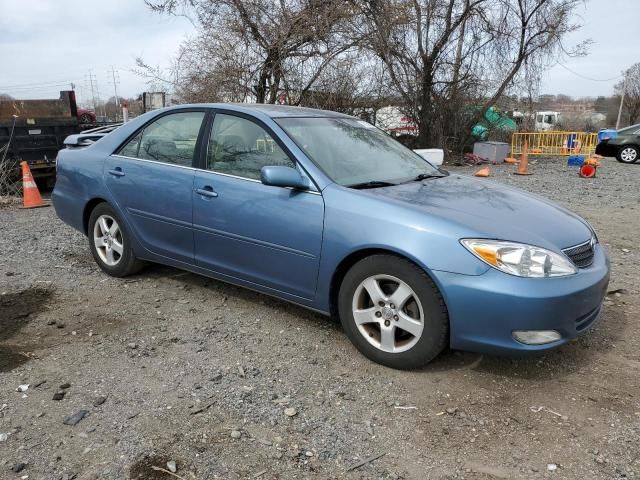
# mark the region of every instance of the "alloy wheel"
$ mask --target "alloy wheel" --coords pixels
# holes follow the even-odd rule
[[[393,276],[380,274],[368,277],[358,285],[353,296],[352,307],[353,318],[360,334],[372,345],[378,349],[390,353],[399,353],[411,349],[421,338],[424,328],[424,312],[417,295],[408,284]]]
[[[637,159],[638,153],[635,148],[629,147],[623,149],[620,153],[620,159],[624,162],[630,163],[635,161]]]
[[[119,225],[113,217],[109,215],[101,215],[95,220],[93,232],[94,243],[98,255],[102,262],[111,267],[116,266],[122,258],[124,247],[123,237]]]

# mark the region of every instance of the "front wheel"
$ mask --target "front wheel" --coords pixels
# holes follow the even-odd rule
[[[444,349],[448,340],[448,315],[444,301],[433,281],[422,269],[407,260],[391,255],[381,254],[368,257],[355,264],[347,273],[340,288],[338,308],[342,325],[348,337],[365,356],[376,362],[393,368],[404,369],[418,368],[428,363]]]
[[[98,266],[106,273],[115,277],[123,277],[139,271],[143,264],[136,258],[132,248],[130,238],[124,224],[112,207],[105,203],[101,203],[94,208],[90,215],[88,233],[91,252]]]
[[[638,147],[634,146],[623,146],[619,151],[617,155],[617,160],[623,163],[633,163],[637,161],[640,155],[640,151]]]

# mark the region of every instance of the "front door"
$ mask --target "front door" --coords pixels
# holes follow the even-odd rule
[[[324,202],[319,192],[308,192],[264,185],[259,181],[262,166],[282,165],[299,168],[264,126],[244,117],[219,113],[215,116],[208,144],[206,168],[195,173],[193,201],[193,216],[196,264],[224,275],[289,294],[300,299],[311,299],[315,293],[319,263],[323,228]]]
[[[192,194],[194,175],[193,162],[199,147],[198,139],[205,115],[204,111],[186,111],[163,115],[142,129],[114,155],[110,156],[105,162],[104,171],[105,182],[125,219],[145,248],[154,254],[188,264],[194,264],[192,220]]]

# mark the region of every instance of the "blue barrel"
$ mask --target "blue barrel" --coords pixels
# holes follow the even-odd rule
[[[576,155],[572,156],[569,156],[567,162],[568,166],[577,166],[579,167],[583,165],[585,158],[584,156]]]
[[[613,129],[603,129],[598,132],[598,143],[602,142],[604,140],[617,138],[617,130]]]
[[[567,147],[570,151],[571,150],[575,149],[577,145],[577,134],[573,133],[568,135],[567,142]]]

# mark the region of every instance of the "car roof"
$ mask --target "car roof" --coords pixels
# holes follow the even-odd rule
[[[170,108],[201,107],[224,109],[252,114],[260,113],[271,118],[294,117],[298,117],[307,118],[311,117],[318,118],[326,117],[347,118],[355,118],[342,113],[332,111],[303,107],[285,105],[267,104],[239,103],[199,103],[201,104],[178,105]]]

